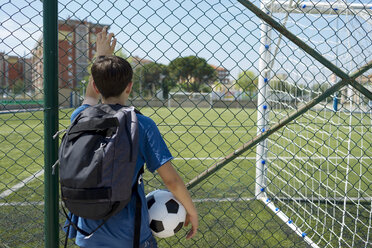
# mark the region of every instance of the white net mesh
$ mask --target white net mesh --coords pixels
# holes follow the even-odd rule
[[[372,180],[372,175],[367,168],[372,164],[371,141],[372,110],[369,99],[360,93],[348,86],[319,104],[269,138],[259,157],[266,166],[267,186],[265,190],[270,201],[275,204],[275,210],[284,214],[282,219],[299,230],[299,234],[308,237],[312,246],[329,247],[369,247],[371,243],[372,190],[369,186]],[[307,2],[309,3],[271,2],[273,4],[267,8],[273,12],[272,16],[305,42],[347,73],[351,73],[371,59],[372,30],[370,9],[358,9],[350,3]],[[286,39],[281,37],[275,32],[270,30],[266,33],[270,44],[266,44],[266,57],[268,73],[264,75],[266,84],[265,100],[258,103],[258,108],[268,112],[267,127],[274,124],[336,83],[339,79],[308,54]],[[368,71],[356,80],[371,90],[372,77]],[[266,117],[259,114],[258,119]]]

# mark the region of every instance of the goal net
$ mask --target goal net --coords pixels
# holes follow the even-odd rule
[[[284,127],[257,146],[256,164],[256,195],[280,218],[312,247],[372,247],[372,169],[372,101],[349,86],[346,86]],[[348,3],[344,1],[332,2],[269,1],[261,3],[261,9],[272,16],[276,20],[342,70],[349,74],[372,59],[372,4],[365,1]],[[341,79],[287,39],[264,23],[261,26],[260,72],[257,116],[258,133],[263,132],[297,109],[322,93]],[[372,70],[355,79],[368,89],[372,91]]]

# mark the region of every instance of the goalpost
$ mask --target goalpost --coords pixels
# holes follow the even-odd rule
[[[350,86],[346,86],[337,93],[323,101],[257,145],[256,152],[256,198],[262,200],[275,214],[312,247],[368,247],[372,245],[372,175],[371,171],[372,159],[372,107],[369,99],[354,90]],[[330,2],[273,1],[261,2],[261,10],[268,14],[344,71],[350,73],[372,60],[372,4],[348,3],[344,1]],[[263,133],[301,105],[305,104],[338,81],[333,73],[263,22],[261,28],[258,95],[257,110],[257,135]],[[367,88],[372,89],[372,73],[367,71],[356,80]]]

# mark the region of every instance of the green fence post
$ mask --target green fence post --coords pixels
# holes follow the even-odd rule
[[[44,79],[44,164],[44,186],[45,195],[44,216],[45,222],[44,226],[45,240],[45,248],[54,248],[59,246],[59,215],[58,202],[59,198],[58,191],[58,171],[53,176],[52,171],[52,166],[57,159],[58,139],[53,139],[53,135],[58,131],[58,19],[58,10],[57,12],[58,5],[57,0],[43,0],[43,39]]]

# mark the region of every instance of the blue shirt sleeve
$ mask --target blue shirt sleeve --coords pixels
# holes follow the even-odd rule
[[[76,109],[74,111],[71,115],[71,119],[70,117],[71,122],[73,121],[80,112],[89,107],[91,106],[87,104],[84,104],[80,106]]]
[[[144,160],[149,171],[153,173],[164,164],[169,161],[173,159],[173,157],[170,152],[158,128],[153,120],[147,117],[139,116],[140,120],[139,122],[143,127],[145,133],[143,143],[142,145],[143,149],[142,153],[144,157]]]

